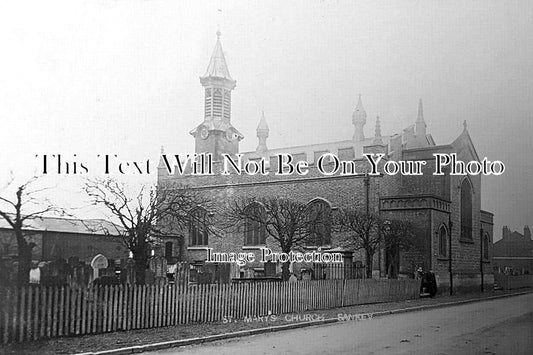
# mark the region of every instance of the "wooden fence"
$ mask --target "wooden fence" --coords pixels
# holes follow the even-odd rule
[[[0,288],[0,338],[3,343],[20,342],[55,337],[101,333],[144,328],[150,328],[192,323],[221,321],[225,318],[238,319],[249,317],[323,309],[369,303],[393,301],[416,298],[419,293],[419,282],[415,280],[388,280],[355,279],[351,280],[319,280],[294,282],[268,282],[233,284],[210,284],[187,286],[174,286],[136,285],[99,286],[88,288],[46,287],[14,288]]]

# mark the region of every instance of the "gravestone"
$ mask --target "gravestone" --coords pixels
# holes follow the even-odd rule
[[[94,280],[98,278],[100,269],[106,269],[108,266],[108,261],[106,257],[101,254],[98,254],[93,258],[91,262],[91,266],[93,269],[93,278]]]

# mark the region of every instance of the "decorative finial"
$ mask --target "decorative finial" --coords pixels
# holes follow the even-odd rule
[[[264,110],[263,109],[262,114],[257,129],[258,135],[260,131],[261,132],[266,133],[267,138],[268,137],[269,129],[268,125],[266,121]]]
[[[265,116],[264,111],[262,111],[262,115],[256,130],[257,135],[259,142],[259,143],[256,149],[256,152],[262,154],[268,151],[268,149],[266,143],[266,139],[268,138],[269,134],[269,129]]]
[[[362,141],[365,139],[363,129],[366,122],[366,112],[363,106],[362,101],[361,94],[359,94],[358,101],[354,111],[352,115],[352,123],[354,124],[355,128],[353,140],[358,141]]]
[[[423,109],[422,99],[419,99],[418,107],[417,122],[424,122]]]
[[[165,153],[165,149],[163,145],[162,145],[160,149],[160,153],[163,154]]]
[[[217,30],[216,35],[217,35],[217,39],[220,39],[221,34],[220,30]]]
[[[465,130],[467,130],[467,122],[465,119],[463,123],[464,129]]]
[[[383,143],[381,133],[380,117],[378,116],[376,117],[375,132],[375,137],[373,143],[376,144],[381,144]]]

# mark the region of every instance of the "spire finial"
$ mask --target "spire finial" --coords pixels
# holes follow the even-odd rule
[[[263,109],[262,114],[257,129],[258,134],[262,133],[266,133],[267,138],[268,136],[269,128],[267,123],[266,120],[264,111]]]
[[[260,153],[264,153],[269,150],[268,149],[266,143],[266,139],[268,138],[269,134],[269,129],[268,125],[266,121],[264,110],[262,110],[262,115],[261,117],[258,125],[256,131],[259,142],[259,143],[256,149],[256,152]]]
[[[364,140],[364,135],[363,128],[366,123],[366,112],[363,106],[362,101],[361,94],[359,94],[358,101],[355,109],[352,115],[352,123],[354,124],[355,128],[353,139],[356,141],[360,141]]]
[[[378,116],[376,117],[375,132],[375,137],[373,143],[376,144],[383,144],[381,133],[380,117]]]
[[[161,155],[162,154],[166,153],[165,152],[165,148],[162,144],[160,150]]]
[[[221,35],[221,31],[218,29],[216,33],[217,37],[218,41],[219,40]]]
[[[419,100],[418,107],[417,122],[423,122],[424,120],[423,112],[423,108],[422,99],[420,98]]]
[[[467,129],[467,122],[468,121],[464,120],[463,125],[465,132]]]

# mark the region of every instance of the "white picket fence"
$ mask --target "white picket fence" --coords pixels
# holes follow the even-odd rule
[[[417,298],[419,294],[419,282],[415,280],[390,280],[353,279],[349,280],[321,280],[290,282],[268,282],[179,286],[130,285],[104,286],[85,288],[51,287],[0,288],[0,338],[3,343],[20,342],[45,338],[101,333],[135,329],[160,327],[203,322],[217,322],[225,318],[239,319],[250,317],[315,310],[370,303],[395,301]]]

